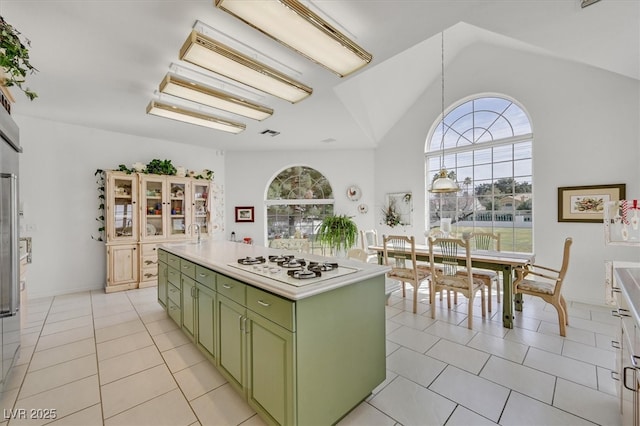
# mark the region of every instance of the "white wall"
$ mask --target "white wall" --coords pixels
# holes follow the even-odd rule
[[[335,213],[352,216],[360,229],[370,229],[375,227],[374,216],[374,150],[347,151],[337,150],[333,151],[226,152],[226,181],[226,239],[234,230],[238,238],[251,237],[256,245],[264,245],[266,240],[265,230],[266,210],[263,202],[269,183],[281,171],[290,165],[305,165],[313,168],[324,174],[332,186],[335,199]],[[255,223],[234,223],[234,206],[255,206]],[[347,199],[346,192],[349,185],[358,185],[362,191],[362,198],[356,202]],[[369,206],[368,214],[360,214],[356,207],[363,202]]]
[[[196,170],[209,169],[215,172],[214,180],[224,186],[224,154],[219,151],[160,140],[155,140],[20,116],[14,116],[20,128],[21,144],[24,151],[20,156],[20,196],[24,210],[24,216],[21,220],[22,236],[32,236],[33,252],[33,263],[28,266],[27,289],[29,297],[36,297],[60,294],[83,290],[103,288],[106,280],[106,257],[104,244],[91,239],[91,235],[97,235],[98,195],[94,172],[98,169],[115,169],[120,164],[130,165],[138,161],[146,164],[154,158],[171,160],[174,165]]]
[[[640,131],[639,127],[640,85],[638,81],[600,70],[557,59],[478,44],[462,52],[445,71],[447,105],[477,94],[490,93],[504,94],[517,100],[530,113],[534,134],[534,246],[537,264],[559,267],[564,237],[573,237],[572,257],[564,293],[566,298],[591,303],[604,303],[604,259],[640,260],[640,248],[613,248],[604,246],[603,226],[599,223],[557,223],[557,187],[569,186],[626,183],[628,198],[640,198]],[[376,153],[376,205],[382,205],[385,193],[411,190],[414,194],[414,218],[425,217],[424,170],[424,144],[429,129],[441,112],[441,89],[439,83],[432,85],[383,140]],[[424,235],[425,224],[417,220],[415,226],[406,228],[404,232],[418,236]]]

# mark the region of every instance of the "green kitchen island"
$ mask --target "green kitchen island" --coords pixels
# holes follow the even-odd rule
[[[167,244],[160,247],[158,255],[158,300],[168,314],[268,424],[309,426],[334,424],[367,397],[385,378],[385,274],[390,268],[343,259],[338,259],[223,241],[207,241],[200,243]],[[286,282],[286,272],[268,260],[268,256],[278,256],[290,253],[308,261],[337,262],[345,273],[339,276],[334,272],[323,273],[322,277],[298,283]],[[238,259],[255,259],[264,258],[266,262],[252,266],[240,265]]]

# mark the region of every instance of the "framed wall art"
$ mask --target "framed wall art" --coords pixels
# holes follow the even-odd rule
[[[386,206],[382,209],[383,218],[383,222],[390,227],[394,227],[398,225],[404,226],[408,226],[412,224],[412,213],[413,209],[411,192],[402,192],[398,193],[390,193],[386,194]]]
[[[235,222],[254,222],[254,206],[243,206],[241,207],[235,207]]]
[[[604,215],[605,203],[624,199],[626,195],[626,184],[610,184],[608,185],[561,187],[558,188],[558,222],[585,222],[602,223]]]

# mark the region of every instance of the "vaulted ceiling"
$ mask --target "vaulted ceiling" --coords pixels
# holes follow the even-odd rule
[[[633,0],[603,0],[582,10],[579,0],[540,1],[536,0],[312,0],[305,3],[340,26],[360,45],[373,54],[373,62],[360,71],[342,79],[287,49],[215,7],[212,0],[101,0],[85,1],[63,0],[1,0],[0,14],[31,41],[31,62],[40,71],[28,77],[28,86],[40,96],[32,103],[13,89],[16,101],[13,113],[117,132],[227,150],[353,149],[374,147],[426,88],[440,79],[441,59],[440,31],[445,30],[446,62],[451,61],[460,51],[478,42],[558,57],[640,80],[640,2]],[[145,109],[150,100],[157,98],[158,85],[173,64],[183,68],[196,69],[179,61],[177,53],[197,20],[245,45],[248,53],[256,52],[288,65],[296,79],[314,88],[313,96],[294,105],[256,91],[251,97],[275,109],[274,116],[261,122],[246,119],[247,130],[235,135],[147,115]],[[267,128],[281,133],[274,137],[259,134]]]

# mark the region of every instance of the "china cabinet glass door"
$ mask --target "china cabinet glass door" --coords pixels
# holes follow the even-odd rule
[[[169,233],[168,238],[185,237],[187,230],[188,222],[186,219],[190,210],[187,201],[188,181],[183,179],[169,178],[168,183],[169,190],[168,213],[169,220],[168,225]]]
[[[163,239],[166,235],[165,220],[167,214],[165,194],[166,194],[166,179],[163,177],[148,175],[150,176],[142,176],[141,183],[142,215],[142,239],[147,240]]]
[[[137,181],[135,176],[123,174],[109,174],[107,183],[108,187],[107,192],[109,199],[107,202],[107,217],[105,218],[107,229],[107,240],[111,242],[122,241],[135,241],[139,237],[137,236],[138,228]]]
[[[192,182],[192,222],[199,225],[201,234],[209,234],[209,222],[208,218],[209,214],[208,204],[209,188],[209,181],[200,183],[196,182]]]

